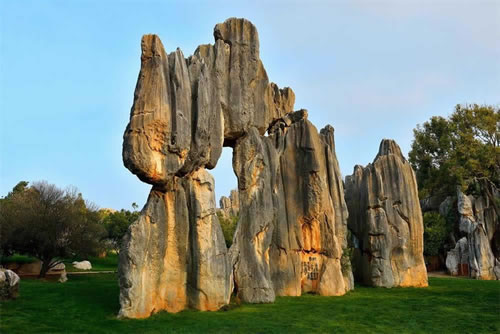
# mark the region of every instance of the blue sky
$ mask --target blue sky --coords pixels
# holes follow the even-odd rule
[[[101,207],[130,208],[131,202],[144,205],[150,188],[123,167],[121,156],[122,135],[127,123],[140,64],[140,40],[143,33],[159,34],[168,52],[179,46],[187,57],[199,44],[213,43],[213,26],[229,17],[245,17],[255,24],[259,32],[261,57],[270,79],[279,85],[292,87],[296,95],[296,107],[309,109],[309,118],[319,129],[328,123],[335,127],[337,154],[343,175],[351,174],[354,164],[366,164],[372,161],[382,138],[395,138],[406,155],[410,148],[413,128],[434,115],[449,115],[458,102],[500,104],[500,1],[253,1],[249,2],[227,1],[14,1],[0,0],[0,196],[4,196],[19,180],[46,180],[62,187],[72,185],[78,187],[85,197]],[[231,168],[231,150],[226,148],[214,173],[218,198],[237,185]]]

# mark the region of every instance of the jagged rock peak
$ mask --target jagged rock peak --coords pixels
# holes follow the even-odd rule
[[[214,27],[215,44],[200,45],[187,60],[179,48],[167,55],[158,35],[145,35],[142,40],[141,66],[129,122],[124,134],[123,153],[124,165],[142,181],[154,185],[138,220],[132,224],[124,239],[119,265],[121,316],[135,318],[147,317],[161,310],[177,312],[187,308],[202,310],[216,310],[228,303],[234,285],[241,301],[254,303],[273,302],[276,295],[299,295],[306,292],[315,292],[324,295],[341,295],[354,288],[351,268],[342,255],[347,245],[347,210],[340,171],[334,148],[333,128],[327,126],[321,134],[307,118],[307,109],[294,111],[295,93],[288,87],[281,89],[269,80],[259,55],[259,39],[255,26],[247,20],[232,18]],[[231,248],[227,250],[215,205],[214,181],[207,170],[215,167],[224,146],[233,146],[233,169],[238,178],[238,191],[222,201],[229,214],[239,217]]]
[[[264,67],[260,59],[258,34],[254,25],[245,19],[232,18],[214,27],[215,44],[200,45],[187,60],[179,48],[167,55],[158,35],[146,35],[142,38],[141,68],[135,92],[130,121],[124,134],[123,159],[125,166],[143,181],[162,188],[171,183],[174,177],[182,177],[200,168],[212,169],[216,165],[222,151],[222,146],[234,146],[236,140],[244,136],[254,126],[262,136],[276,120],[285,118],[292,113],[295,100],[294,92],[288,87],[281,89],[274,83],[270,83]],[[304,119],[304,113],[289,116]]]
[[[250,40],[251,46],[256,48],[255,52],[259,53],[259,42],[258,33],[256,27],[248,20],[244,18],[239,18],[233,17],[226,20],[222,23],[217,24],[214,28],[214,35],[215,41],[222,40],[226,43],[230,45],[238,44],[242,44],[247,45]]]
[[[155,56],[161,56],[165,53],[163,45],[159,37],[155,34],[147,34],[142,37],[141,42],[141,52],[142,50],[141,59],[143,61],[146,59],[151,58]]]
[[[380,156],[389,155],[395,155],[402,159],[405,163],[407,161],[406,160],[402,153],[400,148],[399,146],[394,140],[390,139],[383,139],[380,144],[378,153],[374,160],[375,162]]]

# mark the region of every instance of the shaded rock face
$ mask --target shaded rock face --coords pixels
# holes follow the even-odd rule
[[[469,261],[468,242],[466,237],[462,237],[456,244],[454,249],[448,251],[446,259],[446,266],[450,275],[455,276],[468,276],[469,272]]]
[[[492,183],[485,183],[483,186],[483,194],[477,197],[471,196],[467,196],[458,189],[457,196],[459,219],[459,229],[465,236],[460,240],[452,251],[448,252],[446,262],[448,270],[452,275],[460,274],[469,276],[476,279],[491,280],[500,279],[500,251],[499,242],[500,236],[499,209],[495,203],[500,197],[500,193]],[[455,261],[457,249],[461,250],[457,253],[464,254],[460,259],[459,266],[467,265],[467,272],[464,271],[458,272],[455,265]]]
[[[11,270],[0,269],[0,300],[5,300],[14,299],[19,296],[19,288],[20,278],[16,273]]]
[[[355,166],[353,175],[346,177],[346,200],[349,211],[348,225],[355,237],[359,246],[355,253],[355,277],[365,284],[383,287],[408,286],[422,287],[427,286],[427,274],[423,256],[423,220],[419,202],[415,175],[410,165],[403,156],[398,145],[394,141],[385,139],[381,142],[379,151],[373,163],[364,168],[360,166]]]
[[[142,40],[141,66],[129,122],[124,134],[123,159],[125,166],[143,181],[153,186],[140,218],[132,224],[124,240],[119,263],[121,317],[142,318],[161,310],[175,312],[188,308],[215,310],[228,303],[234,286],[242,301],[255,303],[272,302],[276,295],[298,295],[308,290],[325,295],[341,295],[353,287],[351,270],[341,266],[342,249],[346,246],[347,209],[343,196],[343,187],[334,148],[333,127],[327,127],[319,133],[307,119],[307,110],[293,111],[295,96],[290,88],[281,89],[269,80],[259,56],[258,30],[248,21],[243,19],[230,19],[214,27],[215,45],[200,45],[187,60],[180,50],[167,54],[159,38],[154,35],[145,35]],[[238,211],[239,220],[231,249],[227,251],[216,213],[213,179],[206,170],[216,166],[223,146],[233,147],[233,169],[238,178],[238,189],[230,201],[231,210]]]

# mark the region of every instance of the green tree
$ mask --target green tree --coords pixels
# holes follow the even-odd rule
[[[446,223],[446,219],[438,213],[434,212],[426,212],[423,217],[424,225],[424,254],[430,256],[434,256],[439,254],[443,247],[447,239],[448,233],[450,232],[449,226],[451,226]]]
[[[451,116],[447,118],[439,117],[433,117],[422,125],[418,125],[414,132],[414,139],[409,156],[409,160],[416,173],[420,197],[437,196],[441,198],[454,193],[457,185],[465,190],[475,178],[487,178],[498,185],[500,170],[500,134],[499,130],[500,120],[500,112],[498,107],[473,104],[475,105],[457,105]]]
[[[48,270],[61,263],[63,258],[77,255],[86,256],[97,254],[100,248],[100,240],[104,232],[103,228],[99,223],[99,216],[95,207],[85,202],[81,194],[75,189],[62,190],[55,186],[46,182],[37,182],[28,188],[26,183],[23,187],[16,186],[2,202],[0,209],[0,230],[9,229],[10,233],[2,237],[2,249],[6,243],[11,251],[35,257],[43,262],[39,277],[44,277]]]
[[[0,215],[0,256],[8,256],[13,255],[14,251],[12,243],[13,238],[13,234],[15,231],[15,221],[5,221]],[[25,191],[29,183],[26,181],[20,181],[13,189],[5,198],[0,199],[0,211],[3,205],[7,205],[9,200],[21,193]]]
[[[232,244],[234,235],[239,217],[238,215],[225,218],[223,214],[219,211],[218,210],[217,215],[225,238],[226,246],[229,248]]]
[[[121,246],[121,242],[129,227],[134,221],[138,219],[140,213],[136,211],[131,212],[127,210],[122,209],[121,211],[112,212],[105,215],[102,222],[106,230],[106,234],[105,239],[109,241],[111,246],[118,254]]]

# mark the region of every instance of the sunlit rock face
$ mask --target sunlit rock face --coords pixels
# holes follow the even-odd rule
[[[346,200],[349,212],[348,226],[357,240],[359,247],[355,252],[354,268],[357,279],[365,284],[383,287],[407,286],[423,287],[427,286],[427,274],[423,256],[423,222],[415,176],[410,164],[403,156],[398,145],[394,141],[385,139],[381,142],[379,151],[373,163],[364,168],[360,166],[355,166],[353,175],[346,177]]]
[[[229,302],[232,289],[231,270],[224,238],[215,211],[214,179],[205,169],[200,169],[183,178],[177,178],[167,191],[152,190],[139,219],[131,227],[129,233],[124,239],[120,259],[119,271],[121,292],[120,297],[121,308],[120,315],[125,317],[144,318],[157,311],[164,310],[171,312],[177,312],[189,307],[201,310],[216,310]]]
[[[295,96],[290,88],[281,89],[269,81],[259,55],[259,43],[257,29],[248,20],[232,18],[214,27],[215,44],[200,45],[191,57],[185,58],[180,50],[167,54],[157,35],[145,35],[142,40],[141,66],[129,122],[124,134],[123,159],[125,166],[143,181],[152,185],[151,193],[139,219],[130,228],[121,250],[119,270],[121,317],[143,318],[162,310],[177,312],[187,308],[215,310],[228,303],[233,289],[243,301],[255,303],[272,302],[276,295],[299,295],[304,292],[314,292],[324,295],[342,295],[354,286],[350,266],[341,266],[341,257],[346,244],[347,210],[343,195],[343,186],[334,147],[333,128],[328,126],[320,132],[307,120],[307,110],[293,111]],[[216,213],[213,179],[206,170],[216,166],[223,146],[233,147],[233,169],[238,178],[237,198],[239,219],[232,247],[227,251]]]
[[[236,142],[233,164],[237,177],[240,202],[240,218],[231,249],[235,285],[239,296],[249,302],[272,302],[276,295],[289,296],[299,296],[305,292],[313,292],[323,295],[343,295],[354,286],[350,267],[342,271],[341,260],[346,234],[347,210],[343,197],[343,188],[334,151],[333,143],[329,139],[333,138],[333,128],[328,127],[320,134],[307,119],[307,113],[291,114],[293,120],[287,124],[283,119],[268,137],[261,136],[255,128]]]

